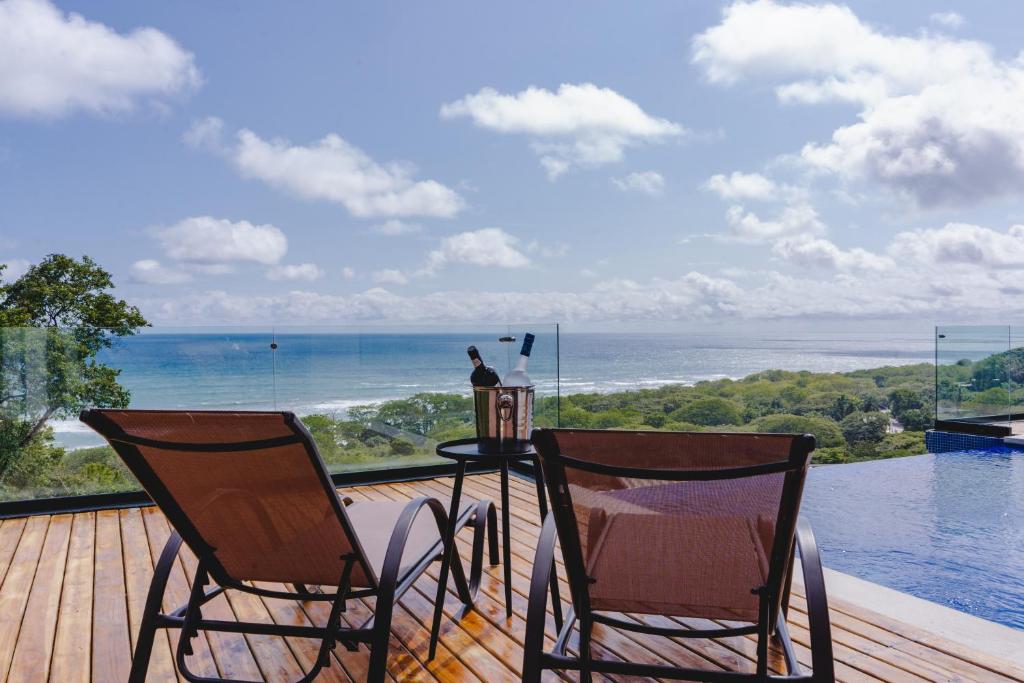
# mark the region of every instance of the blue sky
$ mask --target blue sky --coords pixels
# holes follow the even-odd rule
[[[154,3],[0,0],[0,258],[14,275],[49,252],[90,255],[112,272],[119,291],[159,324],[255,322],[341,324],[541,319],[594,327],[704,326],[913,320],[916,326],[955,320],[1013,320],[1024,290],[1024,69],[1020,8],[1000,3],[565,2],[483,6],[477,3],[279,3]]]

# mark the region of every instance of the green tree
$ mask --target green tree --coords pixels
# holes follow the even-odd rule
[[[933,416],[931,412],[923,409],[911,409],[903,412],[898,418],[905,430],[912,431],[923,431],[930,429],[934,426]]]
[[[0,285],[0,446],[0,477],[29,444],[39,437],[49,440],[44,428],[49,418],[70,417],[87,406],[122,407],[129,405],[130,393],[116,382],[119,371],[97,362],[96,355],[119,337],[133,334],[148,323],[137,308],[115,297],[109,291],[113,286],[110,274],[86,256],[79,260],[60,254],[50,254],[12,283]]]
[[[899,388],[892,390],[889,394],[889,406],[894,415],[899,419],[902,413],[908,410],[919,409],[924,407],[923,401],[920,393],[907,388]]]
[[[864,412],[856,412],[849,415],[840,422],[840,428],[845,439],[851,446],[859,444],[880,442],[886,434],[889,424],[889,419],[886,414],[879,412],[870,413]]]
[[[835,398],[828,412],[829,417],[837,421],[841,420],[851,413],[857,411],[858,407],[856,399],[850,397],[845,394],[841,394]]]
[[[743,408],[732,400],[717,397],[699,398],[685,405],[671,415],[672,420],[677,421],[690,422],[696,424],[708,426],[723,425],[738,425],[743,423]]]
[[[759,418],[751,423],[751,429],[756,432],[795,434],[809,433],[815,436],[817,448],[824,448],[843,447],[845,443],[843,435],[835,421],[825,417],[784,414],[774,414]]]
[[[859,396],[860,406],[860,410],[867,412],[873,412],[881,410],[882,406],[880,398],[876,395],[871,393],[867,393]]]

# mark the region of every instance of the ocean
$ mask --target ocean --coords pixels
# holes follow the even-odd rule
[[[467,345],[476,344],[486,362],[503,374],[515,362],[524,330],[493,329],[488,331],[335,333],[331,332],[150,332],[118,340],[112,349],[104,350],[97,360],[121,370],[119,381],[132,392],[132,408],[259,409],[292,410],[298,414],[327,413],[342,417],[351,406],[411,396],[420,392],[469,393],[470,362],[465,352]],[[540,395],[619,391],[742,376],[769,369],[833,372],[934,361],[932,336],[874,333],[785,336],[616,333],[555,333],[554,327],[530,330],[537,334],[528,371]],[[70,448],[100,445],[100,439],[75,419],[54,422],[58,442]],[[498,342],[499,336],[516,336],[516,342]]]

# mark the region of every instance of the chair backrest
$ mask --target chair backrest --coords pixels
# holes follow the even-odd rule
[[[576,611],[599,610],[758,622],[761,593],[765,596],[772,621],[777,613],[788,572],[803,484],[815,441],[811,435],[538,429],[532,438],[542,459]]]
[[[105,437],[195,554],[206,560],[211,574],[218,582],[263,581],[338,586],[346,558],[354,560],[350,577],[351,585],[376,587],[376,578],[365,557],[327,471],[307,430],[291,412],[264,412],[114,410],[83,411],[80,419]]]

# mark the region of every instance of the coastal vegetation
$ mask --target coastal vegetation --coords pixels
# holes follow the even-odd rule
[[[562,396],[560,405],[553,396],[537,400],[535,425],[604,429],[717,431],[808,432],[818,439],[815,463],[841,463],[924,453],[923,427],[898,431],[903,420],[922,411],[929,414],[934,386],[934,366],[923,364],[834,374],[772,370],[737,380],[721,380],[632,391]],[[352,407],[346,413],[309,415],[302,417],[332,471],[431,463],[436,442],[474,435],[472,398],[458,394],[422,393],[403,399]],[[120,461],[107,446],[65,452],[43,439],[30,447],[50,450],[19,459],[3,475],[1,495],[6,498],[119,490],[137,487]]]

